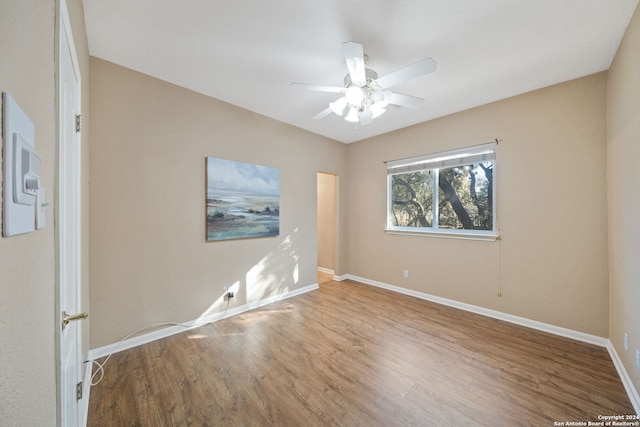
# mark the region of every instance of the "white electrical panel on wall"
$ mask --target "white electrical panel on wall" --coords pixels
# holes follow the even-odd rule
[[[3,185],[3,235],[7,237],[30,232],[37,228],[43,228],[45,224],[44,207],[44,190],[41,184],[41,160],[35,152],[35,126],[13,98],[7,93],[2,93],[3,131]]]

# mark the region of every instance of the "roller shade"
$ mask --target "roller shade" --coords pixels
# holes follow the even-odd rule
[[[472,164],[488,162],[495,160],[495,143],[490,143],[472,147],[444,152],[437,153],[390,161],[387,162],[388,175],[404,173],[408,173],[425,170],[447,168]]]

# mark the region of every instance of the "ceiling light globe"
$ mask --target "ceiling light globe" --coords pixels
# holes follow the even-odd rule
[[[388,90],[382,90],[378,89],[373,93],[372,98],[375,104],[379,105],[380,107],[384,108],[389,104],[391,97],[391,92]]]
[[[347,104],[347,101],[345,97],[341,97],[343,98],[340,98],[334,102],[330,103],[329,105],[332,111],[336,114],[340,116],[342,116],[342,115]]]
[[[351,107],[348,113],[345,118],[346,121],[352,122],[354,123],[359,121],[359,117],[357,109]]]
[[[364,98],[364,93],[361,87],[355,86],[350,86],[345,92],[345,97],[347,101],[350,105],[357,106],[361,105]]]

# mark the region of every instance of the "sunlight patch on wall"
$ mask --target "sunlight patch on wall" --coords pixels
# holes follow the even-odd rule
[[[293,232],[285,237],[280,244],[277,251],[272,252],[267,255],[249,270],[246,275],[246,283],[247,303],[255,302],[265,298],[281,294],[288,291],[299,283],[299,257],[297,253],[296,237],[298,232],[297,227]]]
[[[225,288],[217,299],[198,317],[197,321],[204,320],[217,313],[226,311],[229,307],[229,301],[225,297],[228,291],[231,291],[237,294],[240,287],[240,283],[241,282],[237,281],[229,286]]]

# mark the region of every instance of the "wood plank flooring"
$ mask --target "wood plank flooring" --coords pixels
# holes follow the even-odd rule
[[[109,361],[103,381],[91,390],[88,426],[534,426],[554,426],[554,422],[599,420],[597,416],[635,413],[605,349],[349,281],[341,282],[327,281],[318,290],[114,355]]]

